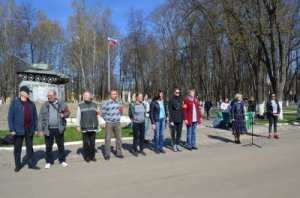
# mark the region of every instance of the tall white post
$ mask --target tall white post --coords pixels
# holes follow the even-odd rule
[[[110,87],[110,45],[108,45],[108,93],[109,93],[111,88]]]

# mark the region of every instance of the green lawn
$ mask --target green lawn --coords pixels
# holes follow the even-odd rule
[[[65,142],[80,141],[82,140],[82,133],[77,131],[75,127],[68,127],[65,133]],[[33,140],[33,144],[36,145],[41,145],[45,143],[44,138],[45,137],[40,137],[37,135],[35,135]],[[127,128],[123,128],[122,131],[122,136],[125,137],[132,137],[132,130]],[[97,133],[96,139],[104,139],[104,129],[102,128],[101,132]],[[8,134],[8,130],[3,130],[5,131],[0,131],[0,137],[4,137]]]
[[[288,107],[283,107],[283,113],[288,113],[291,112],[289,113],[293,112],[297,112],[297,108],[296,105],[292,105]]]
[[[295,114],[285,114],[284,112],[283,118],[284,118],[283,120],[279,120],[278,123],[292,123],[297,121],[297,115]],[[256,124],[268,124],[268,120],[266,119],[264,120],[260,119],[256,119]]]

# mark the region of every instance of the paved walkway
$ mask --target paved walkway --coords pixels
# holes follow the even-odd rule
[[[31,198],[39,197],[48,198],[57,196],[66,198],[99,197],[188,197],[203,198],[218,197],[222,198],[247,197],[280,198],[284,197],[299,198],[300,166],[300,128],[296,126],[280,126],[281,140],[269,140],[265,138],[266,132],[266,127],[255,127],[255,142],[263,147],[262,149],[251,147],[242,147],[231,142],[232,136],[230,132],[206,127],[202,125],[199,129],[198,137],[200,148],[196,151],[184,151],[179,153],[175,153],[168,149],[166,154],[155,154],[150,150],[146,150],[148,157],[133,157],[128,150],[131,146],[131,141],[124,141],[124,148],[125,160],[112,157],[110,161],[104,161],[100,149],[97,155],[98,162],[88,164],[83,161],[81,155],[76,153],[81,146],[67,146],[69,167],[65,168],[56,163],[50,170],[44,170],[34,171],[24,168],[18,173],[13,173],[14,169],[12,151],[0,151],[0,187],[1,197],[7,197],[12,198],[16,197]],[[38,165],[43,167],[45,163],[43,158],[44,150],[37,150],[36,156],[38,160]],[[242,144],[250,143],[251,136],[242,136]],[[103,145],[98,142],[98,146]]]

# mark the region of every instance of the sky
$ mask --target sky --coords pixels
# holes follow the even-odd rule
[[[109,7],[112,11],[112,21],[117,27],[122,35],[126,34],[127,30],[127,19],[128,13],[131,8],[136,9],[142,9],[146,15],[150,13],[154,8],[160,5],[166,1],[164,0],[100,0],[100,1],[104,7]],[[71,0],[15,0],[19,4],[23,2],[28,2],[32,3],[33,7],[39,10],[44,11],[51,20],[55,20],[59,21],[63,25],[67,25],[68,16],[72,15],[73,13],[71,6]],[[95,4],[96,0],[87,0],[87,5],[91,6]]]

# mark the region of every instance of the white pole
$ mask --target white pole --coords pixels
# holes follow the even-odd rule
[[[93,75],[92,73],[93,79],[91,80],[95,80],[95,77],[94,79],[95,75],[96,71],[95,72],[96,68],[96,34],[94,30],[93,35]],[[95,83],[93,83],[92,86],[92,93],[94,97],[95,95]]]
[[[108,94],[110,91],[110,45],[108,45]]]
[[[283,120],[283,101],[279,101],[278,100],[279,104],[281,110],[279,116],[279,120]]]

